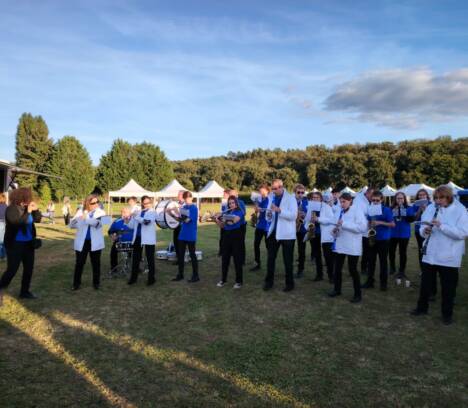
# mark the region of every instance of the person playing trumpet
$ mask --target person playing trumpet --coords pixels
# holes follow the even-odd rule
[[[305,188],[303,184],[298,184],[294,187],[294,191],[298,210],[297,214],[296,225],[296,237],[298,249],[298,268],[296,276],[298,278],[302,278],[304,275],[305,255],[306,247],[306,243],[304,239],[307,231],[304,224],[305,219],[307,212],[308,201],[305,195]]]
[[[252,271],[256,271],[261,268],[260,247],[262,239],[266,240],[265,241],[265,245],[268,251],[267,243],[267,239],[266,239],[269,226],[269,222],[266,216],[266,209],[268,206],[269,199],[268,198],[270,191],[269,185],[265,183],[259,186],[259,190],[260,196],[259,201],[254,203],[255,207],[254,210],[257,218],[255,226],[254,243],[254,250],[255,266],[250,269]]]

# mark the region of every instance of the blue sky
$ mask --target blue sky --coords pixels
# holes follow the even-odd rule
[[[257,148],[299,148],[314,144],[332,145],[353,142],[431,138],[447,134],[457,137],[467,136],[468,114],[468,1],[235,1],[132,1],[128,0],[88,1],[6,1],[0,0],[0,158],[14,159],[14,136],[19,116],[25,111],[44,116],[54,141],[65,135],[74,135],[87,147],[96,165],[116,137],[133,142],[149,141],[159,145],[171,160],[204,157]]]

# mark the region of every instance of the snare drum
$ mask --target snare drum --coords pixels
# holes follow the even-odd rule
[[[168,258],[168,251],[164,250],[158,250],[160,251],[156,251],[156,259],[163,260],[167,260]]]
[[[132,252],[133,248],[133,246],[132,242],[128,241],[123,241],[125,242],[116,242],[116,248],[117,252]]]
[[[174,210],[175,213],[178,213],[179,209],[179,205],[175,201],[171,200],[161,200],[157,205],[155,209],[156,215],[156,222],[159,227],[163,229],[176,229],[179,225],[179,221],[169,214],[167,210]]]

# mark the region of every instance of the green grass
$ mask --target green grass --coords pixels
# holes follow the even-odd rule
[[[411,318],[407,312],[416,305],[417,289],[391,286],[388,292],[366,291],[361,305],[351,305],[348,300],[352,293],[349,276],[344,277],[344,296],[339,299],[327,299],[328,282],[313,283],[314,268],[308,261],[305,278],[297,282],[296,290],[286,294],[281,291],[284,281],[282,259],[279,255],[275,290],[266,293],[261,290],[264,273],[245,271],[245,286],[239,291],[232,290],[234,271],[230,271],[229,284],[222,289],[215,287],[220,275],[220,259],[216,256],[218,231],[212,224],[200,227],[198,248],[203,251],[204,259],[200,264],[201,283],[171,282],[177,268],[157,260],[157,286],[148,288],[141,278],[136,286],[128,287],[123,279],[103,279],[101,291],[94,291],[91,286],[91,272],[88,264],[83,277],[83,290],[70,292],[74,260],[71,232],[59,224],[38,227],[45,246],[38,251],[32,288],[41,298],[35,301],[21,301],[16,298],[21,276],[16,277],[0,310],[0,407],[92,407],[125,406],[152,407],[274,407],[279,406],[345,407],[468,407],[468,326],[466,260],[460,277],[454,325],[447,327],[440,323],[439,302],[432,304],[429,317]],[[409,256],[409,274],[415,282],[418,278],[415,245],[412,241]],[[170,231],[158,231],[158,248],[164,248],[170,239]],[[247,267],[251,266],[253,229],[249,226]],[[109,263],[107,249],[102,258],[104,277]]]

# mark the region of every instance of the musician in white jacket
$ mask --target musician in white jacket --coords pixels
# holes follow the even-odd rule
[[[145,248],[145,253],[148,266],[148,278],[147,285],[149,286],[155,284],[155,258],[156,236],[156,227],[155,222],[156,218],[156,214],[152,207],[153,204],[151,198],[147,196],[141,197],[142,210],[134,212],[128,225],[134,231],[133,236],[132,272],[128,284],[131,285],[136,283],[139,271],[140,263],[142,257],[143,245]]]
[[[97,290],[100,284],[100,261],[102,249],[105,247],[102,226],[101,217],[105,216],[105,212],[99,208],[99,201],[97,195],[90,195],[84,200],[83,208],[79,210],[71,220],[69,226],[73,229],[77,229],[74,243],[74,247],[76,254],[76,258],[73,283],[72,290],[78,290],[81,285],[81,279],[84,266],[89,252],[90,256],[93,275],[93,287]]]
[[[282,247],[282,251],[285,270],[285,286],[284,291],[287,292],[294,289],[293,265],[294,250],[294,246],[296,238],[296,221],[298,209],[295,196],[289,193],[284,189],[282,179],[273,180],[271,189],[273,193],[270,197],[266,213],[271,212],[272,216],[267,236],[268,248],[267,274],[265,278],[263,289],[268,290],[272,288],[274,283],[275,266],[277,254],[280,246]]]
[[[416,309],[410,313],[415,316],[427,314],[429,305],[433,276],[439,274],[442,294],[441,304],[442,318],[444,324],[452,324],[453,305],[458,279],[458,272],[462,262],[462,258],[465,252],[465,240],[468,236],[468,214],[466,208],[454,199],[452,189],[446,186],[439,186],[433,193],[434,203],[428,206],[421,219],[420,233],[425,240],[422,247],[422,272],[419,298]]]
[[[348,266],[349,272],[353,280],[354,296],[351,300],[352,303],[357,303],[361,301],[361,292],[359,272],[357,270],[357,265],[359,257],[362,253],[362,234],[367,230],[368,222],[363,212],[358,206],[354,206],[352,196],[348,193],[343,193],[340,198],[341,209],[340,213],[335,215],[335,226],[334,233],[335,237],[334,244],[335,259],[334,268],[334,288],[329,294],[330,297],[335,297],[341,295],[342,279],[342,271],[344,263],[346,257],[348,257]]]
[[[373,192],[379,189],[369,186],[366,190],[358,193],[353,200],[353,206],[358,207],[364,214],[367,219],[368,211],[370,204]],[[369,266],[369,254],[370,250],[369,248],[368,227],[362,235],[362,245],[361,268],[361,273],[367,275]]]

